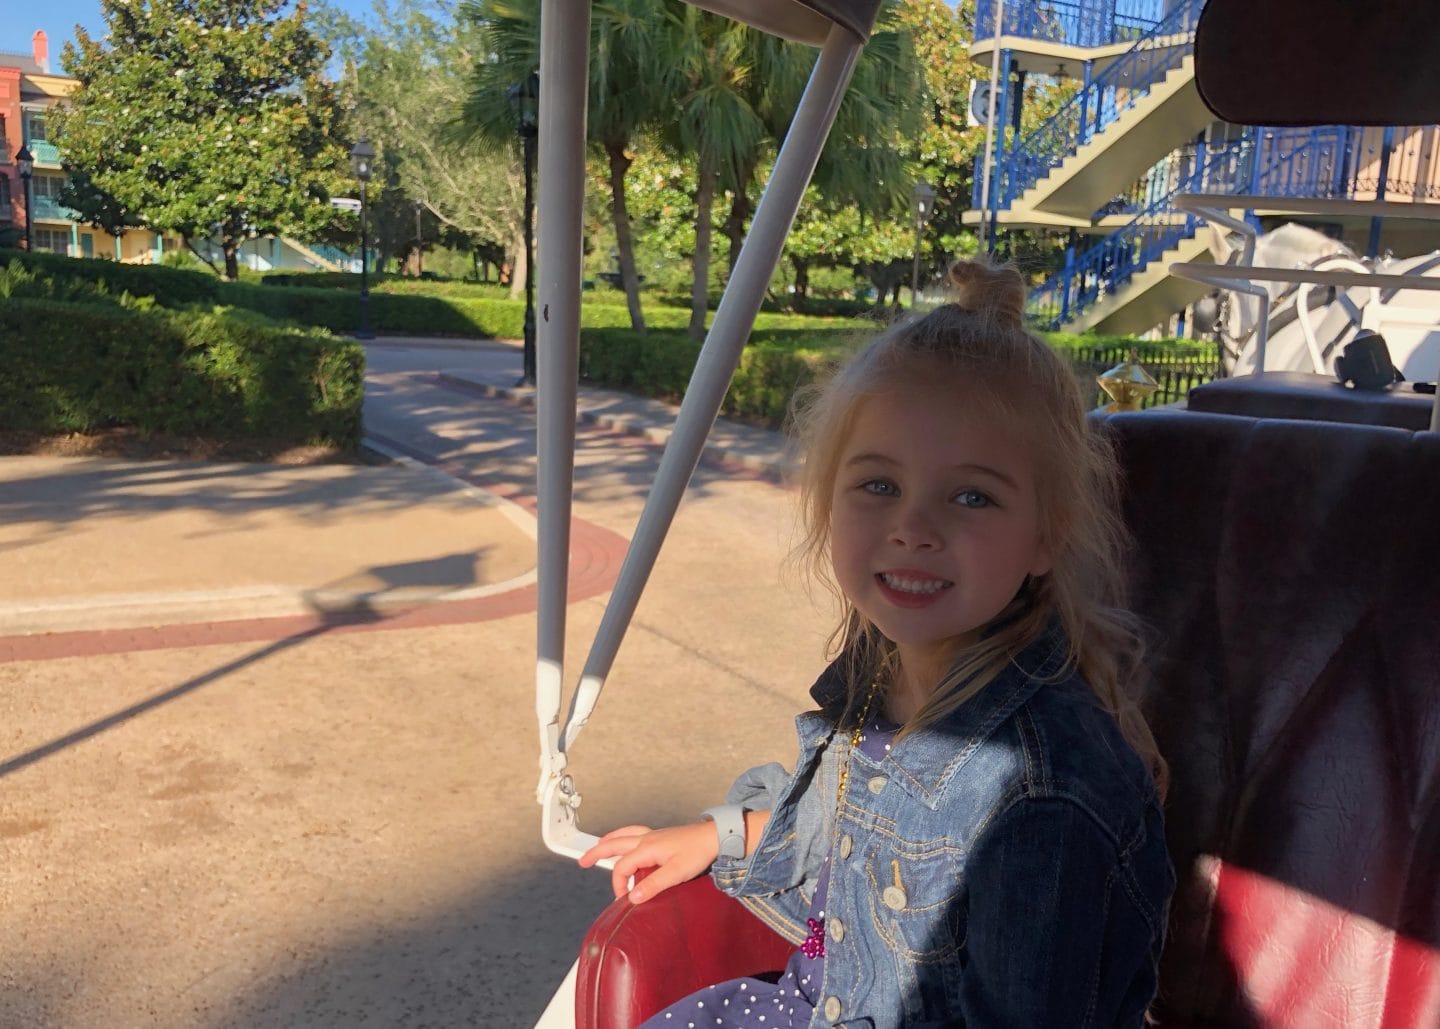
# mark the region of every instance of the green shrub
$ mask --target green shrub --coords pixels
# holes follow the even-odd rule
[[[828,324],[800,316],[762,315],[743,352],[722,406],[722,413],[778,427],[783,423],[792,395],[852,348],[874,337],[876,329],[865,322],[835,320]],[[701,348],[682,331],[652,331],[643,337],[627,328],[581,329],[580,376],[592,383],[672,400],[683,396]],[[1051,344],[1074,360],[1078,379],[1100,399],[1093,376],[1123,358],[1131,347],[1137,348],[1142,363],[1162,381],[1162,393],[1155,399],[1162,402],[1180,398],[1167,391],[1167,374],[1192,386],[1207,362],[1213,362],[1214,345],[1184,340],[1138,341],[1125,337],[1052,334]],[[1119,356],[1099,367],[1091,359],[1112,349]]]
[[[580,355],[580,376],[592,383],[672,400],[684,395],[701,347],[679,331],[651,331],[643,337],[628,329],[582,329]],[[722,405],[722,413],[777,427],[783,423],[790,398],[798,387],[811,380],[827,360],[832,360],[836,349],[810,349],[753,342],[745,348]]]
[[[0,427],[42,432],[83,431],[124,424],[147,432],[264,438],[282,442],[330,443],[351,450],[360,442],[364,357],[359,345],[327,334],[270,325],[257,316],[224,310],[141,310],[104,299],[91,303],[13,296],[0,309]]]
[[[221,290],[225,283],[209,272],[157,266],[133,265],[93,258],[73,258],[42,252],[0,251],[0,266],[21,266],[58,283],[63,281],[87,284],[111,295],[152,296],[163,305],[175,307],[196,303],[214,303],[220,300]]]
[[[454,279],[418,278],[387,273],[371,273],[366,277],[370,293],[466,298],[509,299],[509,287],[496,283],[480,283]],[[358,272],[287,272],[264,272],[260,278],[263,285],[287,288],[318,288],[344,290],[353,294],[359,291],[360,279]]]

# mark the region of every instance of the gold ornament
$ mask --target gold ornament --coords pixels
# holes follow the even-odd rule
[[[1157,381],[1140,365],[1136,350],[1132,347],[1125,361],[1097,377],[1097,382],[1113,402],[1104,408],[1105,412],[1128,411],[1138,411],[1142,402],[1159,388]]]

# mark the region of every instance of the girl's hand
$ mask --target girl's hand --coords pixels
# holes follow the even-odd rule
[[[707,870],[718,856],[718,838],[714,823],[708,821],[656,830],[637,825],[627,826],[608,833],[578,860],[581,867],[591,867],[601,858],[618,857],[612,872],[612,888],[616,898],[627,895],[632,903],[641,903],[671,887],[694,878]],[[627,891],[628,880],[640,869],[654,869],[644,880]]]

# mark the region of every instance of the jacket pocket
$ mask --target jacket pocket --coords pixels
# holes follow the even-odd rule
[[[866,859],[869,909],[877,934],[900,960],[913,964],[953,962],[964,948],[965,924],[960,887],[961,850],[945,841],[911,842],[894,837],[879,840]]]

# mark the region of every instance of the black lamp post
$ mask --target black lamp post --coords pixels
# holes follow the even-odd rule
[[[25,216],[25,238],[27,251],[33,251],[31,181],[33,173],[33,156],[26,146],[22,145],[15,157],[20,177],[22,181],[22,189],[24,194]]]
[[[417,278],[423,277],[423,246],[422,219],[422,202],[418,200],[414,202],[416,233],[416,270]]]
[[[923,229],[933,212],[935,191],[926,181],[918,180],[914,187],[913,196],[915,215],[916,236],[912,272],[912,309],[916,306],[918,299],[918,292],[920,273],[920,265]]]
[[[511,86],[506,94],[516,119],[517,132],[522,142],[524,174],[524,236],[526,275],[525,289],[526,301],[524,324],[523,376],[518,385],[534,385],[536,381],[536,348],[533,285],[534,280],[533,237],[533,195],[532,190],[535,140],[538,132],[539,73],[532,73],[521,82]]]
[[[350,153],[354,173],[360,184],[361,279],[359,299],[359,326],[354,335],[358,339],[374,339],[370,328],[368,283],[367,192],[367,185],[373,174],[374,149],[367,139],[362,138],[353,145]]]

